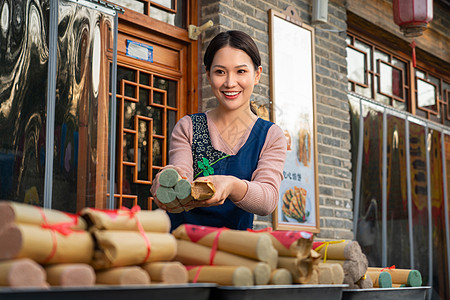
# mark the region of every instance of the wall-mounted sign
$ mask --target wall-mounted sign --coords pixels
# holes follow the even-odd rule
[[[152,46],[133,41],[129,40],[127,40],[126,53],[127,56],[146,61],[153,63],[153,48]]]
[[[319,232],[318,180],[315,108],[314,39],[314,29],[294,19],[294,10],[281,13],[270,10],[271,80],[272,120],[283,129],[288,143],[287,155],[283,173],[277,210],[274,214],[274,228],[280,230],[306,230],[312,232]]]

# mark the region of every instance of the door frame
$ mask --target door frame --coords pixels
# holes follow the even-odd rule
[[[118,30],[118,42],[120,39],[120,34],[130,36],[150,42],[154,41],[156,44],[165,46],[179,52],[180,58],[178,69],[173,70],[154,64],[149,65],[147,61],[141,63],[137,60],[126,55],[123,50],[119,51],[120,47],[118,47],[117,56],[118,65],[129,65],[130,67],[137,68],[141,65],[144,70],[151,70],[151,72],[163,74],[170,77],[179,78],[180,82],[178,89],[178,102],[177,121],[186,114],[197,113],[199,105],[199,98],[198,94],[200,81],[199,72],[200,63],[198,58],[200,57],[198,41],[189,38],[187,29],[180,28],[152,18],[146,15],[127,9],[124,14],[119,15]],[[197,26],[198,16],[198,4],[197,0],[187,0],[188,4],[187,11],[187,25],[193,23]],[[123,178],[123,174],[118,174],[119,168],[116,168],[115,180],[117,184],[122,185],[120,178]],[[115,193],[114,198],[125,196],[118,189]],[[151,209],[152,196],[148,198],[148,209]],[[120,158],[116,154],[116,165],[121,163]],[[116,147],[120,143],[116,140]],[[116,129],[120,130],[120,126]],[[169,137],[167,137],[167,144]]]

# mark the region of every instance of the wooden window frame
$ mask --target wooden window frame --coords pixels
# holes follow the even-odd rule
[[[437,87],[435,83],[429,81],[426,79],[421,78],[414,75],[414,79],[416,83],[416,87],[414,92],[416,95],[416,99],[418,98],[417,95],[418,90],[417,89],[417,82],[420,80],[428,84],[434,85],[436,97],[436,101],[435,106],[436,106],[436,110],[425,107],[420,107],[417,100],[416,105],[416,109],[421,110],[427,113],[428,117],[426,118],[429,119],[429,114],[439,115],[440,111],[440,106],[442,102],[439,96],[438,85]]]
[[[392,98],[395,100],[406,103],[407,102],[405,98],[405,85],[404,83],[405,81],[403,69],[400,68],[388,62],[384,61],[380,59],[377,59],[376,62],[377,67],[377,71],[375,74],[376,78],[378,82],[377,90],[376,92],[387,97]],[[381,83],[381,70],[380,66],[382,63],[400,71],[401,75],[401,87],[403,98],[398,97],[394,95],[390,95],[385,93],[381,91],[380,83]]]
[[[356,40],[368,45],[371,49],[372,54],[370,59],[374,60],[374,55],[375,49],[389,55],[390,60],[395,59],[403,62],[407,66],[406,69],[407,74],[400,68],[390,62],[379,59],[371,61],[370,65],[367,65],[367,86],[364,86],[352,80],[348,80],[352,85],[351,91],[355,93],[355,84],[368,88],[370,88],[372,96],[375,102],[375,95],[378,94],[388,97],[392,107],[392,101],[399,101],[407,104],[408,112],[410,109],[411,103],[411,84],[408,79],[408,84],[405,84],[405,77],[411,72],[409,66],[411,62],[405,58],[389,50],[375,42],[349,30],[349,36],[351,39],[352,44],[347,44],[347,47],[358,50],[362,53],[367,53],[353,46]],[[381,92],[380,87],[380,62],[390,66],[401,71],[402,75],[402,92],[403,98]],[[375,81],[377,81],[377,89],[375,86]],[[369,85],[371,81],[372,85]]]
[[[378,59],[374,62],[376,65],[372,71],[368,65],[367,76],[368,74],[368,85],[372,75],[372,86],[367,86],[371,88],[372,99],[376,102],[375,97],[376,93],[385,96],[389,98],[392,106],[392,101],[398,101],[406,103],[406,111],[421,118],[421,114],[418,114],[418,110],[426,114],[426,119],[435,122],[437,117],[441,120],[437,123],[450,125],[450,93],[449,89],[444,90],[444,82],[450,84],[450,74],[446,74],[444,69],[440,69],[434,60],[428,60],[425,54],[422,61],[418,62],[416,67],[413,66],[412,57],[401,51],[395,51],[396,48],[392,41],[385,43],[380,38],[370,37],[367,33],[350,24],[348,31],[348,37],[352,44],[347,44],[347,46],[355,50],[354,42],[357,40],[366,44],[371,47],[371,51],[378,50],[383,52],[390,56],[390,61],[394,58],[406,64],[406,73],[403,69],[383,60]],[[379,66],[380,62],[384,63],[402,72],[402,83],[403,99],[394,95],[388,95],[380,91],[380,81]],[[435,86],[436,90],[436,100],[437,110],[433,110],[428,108],[418,107],[417,98],[417,81],[419,77],[416,76],[416,70],[424,73],[427,79],[430,74],[440,80],[440,86],[426,79],[424,81]],[[350,86],[350,91],[355,92],[356,85],[366,87],[357,82],[349,79]],[[378,81],[378,86],[375,90],[375,83],[374,79]],[[362,53],[366,53],[360,49],[355,48]],[[430,65],[424,64],[429,62]],[[440,107],[446,105],[447,107]]]
[[[365,59],[364,65],[365,65],[364,75],[364,79],[365,83],[363,83],[349,79],[347,80],[350,82],[362,87],[367,88],[369,87],[369,79],[368,75],[369,69],[367,62],[367,52],[361,50],[352,45],[347,45],[347,46],[355,51],[359,52],[364,55]],[[352,40],[353,42],[353,39]]]

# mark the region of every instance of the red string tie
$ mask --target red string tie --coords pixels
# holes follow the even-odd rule
[[[392,270],[396,268],[395,265],[390,266],[392,267],[388,267],[382,268],[380,272],[382,272],[386,270]]]
[[[129,215],[130,219],[133,218],[135,219],[137,227],[141,235],[144,239],[147,249],[147,253],[142,263],[145,263],[149,257],[151,252],[151,245],[149,240],[141,223],[140,220],[136,214],[141,210],[140,206],[136,205],[130,209],[126,207],[122,207],[121,210],[125,212],[125,213]]]
[[[273,231],[272,227],[265,227],[267,228],[258,229],[260,230],[255,230],[248,228],[247,231],[256,233],[265,232],[271,232]]]
[[[228,230],[228,228],[224,227],[218,229],[211,248],[210,258],[209,265],[214,265],[214,259],[217,251],[219,239],[220,234],[225,230]]]
[[[42,228],[46,229],[50,229],[51,234],[52,238],[52,249],[48,257],[41,262],[44,264],[48,262],[53,258],[56,253],[57,247],[57,243],[56,232],[57,232],[65,236],[67,236],[74,232],[84,232],[80,230],[75,231],[70,228],[75,225],[78,220],[75,216],[71,216],[73,222],[66,222],[54,224],[49,224],[46,216],[44,210],[40,207],[36,206],[42,217],[43,221]],[[76,222],[74,221],[76,218]]]

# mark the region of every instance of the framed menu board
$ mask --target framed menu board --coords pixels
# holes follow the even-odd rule
[[[286,11],[282,13],[269,10],[270,35],[271,105],[271,120],[283,129],[288,143],[287,155],[283,173],[277,209],[273,215],[273,225],[276,230],[302,230],[312,232],[320,232],[319,220],[317,154],[315,100],[315,81],[314,28],[303,24],[292,7],[288,7]]]

